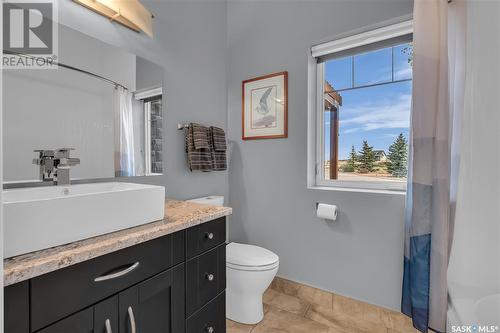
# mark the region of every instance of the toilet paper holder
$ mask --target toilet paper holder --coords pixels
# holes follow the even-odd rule
[[[316,202],[315,208],[316,215],[318,218],[322,218],[326,220],[330,220],[335,221],[337,220],[338,212],[339,210],[337,205],[327,204]],[[322,210],[320,213],[319,206],[321,204],[327,207],[325,212],[325,208],[324,206]]]

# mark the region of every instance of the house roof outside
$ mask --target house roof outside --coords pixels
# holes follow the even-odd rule
[[[325,80],[325,86],[324,84],[325,90],[324,92],[325,96],[325,107],[328,108],[335,106],[334,103],[335,101],[340,107],[342,104],[342,97],[333,87],[329,82]]]

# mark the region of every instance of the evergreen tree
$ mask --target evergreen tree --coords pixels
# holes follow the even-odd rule
[[[389,148],[387,168],[393,177],[407,177],[407,167],[408,147],[406,139],[402,132],[399,135],[391,145]]]
[[[369,146],[367,141],[365,139],[363,142],[362,149],[359,153],[359,157],[358,159],[360,172],[371,172],[374,170],[375,154],[373,150],[373,146]]]
[[[357,163],[357,154],[353,145],[352,148],[348,158],[347,163],[343,169],[344,172],[352,172],[356,171]]]
[[[357,162],[358,158],[354,145],[353,145],[351,149],[351,150],[348,161],[348,165],[354,170],[356,167]]]

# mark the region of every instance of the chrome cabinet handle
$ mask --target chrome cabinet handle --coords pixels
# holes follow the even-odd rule
[[[135,319],[132,307],[130,305],[128,308],[128,314],[130,322],[131,329],[131,333],[136,333],[136,326]]]
[[[206,233],[206,238],[209,238],[207,239],[212,240],[214,237],[214,235],[211,231],[210,233]]]
[[[215,277],[214,274],[206,274],[206,279],[211,282],[212,281],[213,281]]]
[[[205,329],[207,333],[212,333],[216,330],[211,326],[207,326],[209,327],[205,327],[207,328]]]
[[[123,270],[113,273],[101,276],[94,278],[95,283],[96,282],[99,282],[108,280],[120,277],[125,275],[131,272],[136,269],[139,265],[140,264],[139,262],[135,262],[135,263],[131,265],[127,268]]]
[[[106,319],[105,323],[106,333],[112,333],[112,331],[111,324],[109,319]]]

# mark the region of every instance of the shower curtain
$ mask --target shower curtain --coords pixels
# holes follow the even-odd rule
[[[118,127],[118,143],[119,149],[118,154],[119,164],[119,168],[118,172],[120,176],[132,176],[136,175],[136,168],[135,163],[136,159],[135,155],[134,128],[133,106],[132,103],[133,94],[121,86],[115,89],[116,98]]]
[[[466,5],[465,0],[453,0],[450,4],[445,0],[415,0],[414,5],[413,85],[410,156],[405,224],[405,247],[402,301],[402,312],[411,317],[415,328],[425,333],[430,329],[439,332],[446,332],[447,295],[447,269],[452,236],[460,155],[460,132],[464,101],[465,67],[465,13]]]

